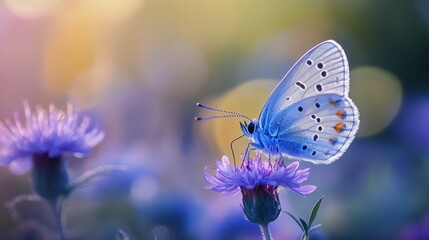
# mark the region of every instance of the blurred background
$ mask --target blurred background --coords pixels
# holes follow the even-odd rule
[[[325,195],[316,223],[324,225],[313,234],[312,239],[429,239],[429,73],[429,0],[314,0],[310,1],[288,0],[259,1],[237,0],[1,0],[0,5],[0,118],[2,122],[16,111],[22,115],[22,100],[27,99],[32,106],[53,103],[63,108],[68,101],[74,103],[98,122],[107,133],[106,138],[88,159],[69,159],[71,178],[76,177],[85,171],[104,164],[123,164],[131,167],[126,174],[112,174],[75,192],[64,204],[67,234],[70,239],[115,239],[116,229],[123,229],[133,239],[170,239],[247,240],[260,239],[259,227],[246,221],[241,211],[239,194],[231,197],[205,190],[204,166],[212,166],[224,155],[231,156],[228,143],[240,134],[238,119],[225,119],[194,123],[194,116],[211,114],[195,108],[195,101],[256,117],[272,89],[299,57],[316,44],[332,38],[343,46],[350,62],[351,78],[351,96],[360,110],[361,124],[358,136],[344,156],[332,165],[323,166],[301,163],[301,167],[311,167],[311,173],[308,183],[317,185],[318,189],[305,199],[287,190],[281,190],[280,195],[283,209],[306,218],[316,200]],[[54,223],[47,205],[42,202],[21,203],[16,207],[22,218],[15,222],[6,207],[0,207],[0,239],[48,239],[55,235]],[[32,193],[29,173],[12,172],[3,166],[0,170],[0,202],[6,203],[18,195]],[[285,213],[272,226],[273,239],[298,239],[301,230]],[[235,148],[239,153],[244,147],[244,139]]]

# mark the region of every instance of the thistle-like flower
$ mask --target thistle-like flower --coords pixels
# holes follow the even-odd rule
[[[54,105],[50,105],[48,112],[40,107],[36,107],[36,112],[32,113],[28,103],[24,101],[25,125],[19,119],[18,113],[14,114],[15,123],[6,119],[6,126],[0,123],[0,142],[1,146],[0,157],[0,163],[4,165],[9,164],[14,161],[23,161],[31,159],[35,154],[42,155],[46,155],[50,158],[54,158],[68,151],[78,157],[82,157],[88,155],[94,146],[101,142],[105,134],[92,124],[90,118],[82,115],[78,112],[72,104],[67,104],[67,113],[56,109]]]
[[[60,111],[51,104],[48,111],[40,107],[36,107],[36,112],[32,113],[28,103],[24,101],[25,124],[20,121],[18,113],[14,113],[14,123],[10,120],[6,120],[6,125],[0,123],[0,165],[8,165],[18,170],[22,170],[28,166],[33,166],[33,185],[37,193],[47,199],[51,200],[57,197],[63,193],[68,185],[68,177],[62,157],[64,153],[71,153],[77,157],[82,157],[88,155],[96,144],[97,145],[104,137],[104,132],[100,130],[92,123],[90,118],[82,115],[76,110],[72,104],[67,104],[67,112]]]
[[[239,167],[232,166],[227,157],[223,157],[221,162],[217,162],[217,169],[209,168],[215,170],[215,175],[212,175],[207,172],[204,173],[205,178],[209,185],[205,188],[214,191],[229,194],[235,194],[241,190],[243,197],[243,210],[246,217],[249,221],[259,224],[265,225],[277,219],[281,211],[281,207],[278,195],[278,186],[288,188],[303,196],[310,194],[317,188],[313,185],[300,185],[309,177],[309,169],[298,170],[299,162],[294,162],[286,166],[282,160],[276,160],[270,163],[261,159],[261,155],[259,154],[253,159],[243,160],[243,164]]]

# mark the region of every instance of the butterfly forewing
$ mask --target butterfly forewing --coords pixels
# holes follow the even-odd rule
[[[337,94],[343,96],[347,96],[349,88],[349,72],[347,59],[343,50],[339,44],[332,40],[328,40],[319,44],[307,52],[290,70],[274,90],[268,99],[260,115],[260,123],[262,128],[269,124],[272,119],[280,112],[287,107],[305,98],[322,94]]]

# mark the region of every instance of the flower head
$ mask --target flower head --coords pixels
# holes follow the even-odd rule
[[[222,162],[217,161],[217,168],[214,177],[207,172],[205,172],[205,178],[209,185],[205,188],[213,191],[231,194],[238,193],[242,188],[249,190],[256,188],[258,186],[263,186],[276,188],[280,186],[290,189],[303,196],[310,194],[317,188],[313,185],[300,185],[309,177],[309,168],[298,170],[299,165],[298,161],[293,162],[287,166],[284,165],[283,161],[277,160],[270,164],[270,163],[261,159],[261,155],[258,155],[253,159],[244,160],[242,166],[238,167],[232,166],[227,157],[223,155]]]
[[[262,160],[259,154],[253,159],[243,160],[243,164],[239,167],[232,166],[227,157],[223,157],[221,162],[217,162],[217,168],[214,176],[205,171],[205,178],[209,185],[205,188],[218,192],[222,192],[228,194],[234,194],[241,190],[243,198],[243,211],[248,220],[260,224],[267,224],[275,220],[279,216],[281,209],[280,202],[278,196],[278,187],[281,186],[288,188],[303,196],[310,194],[317,188],[313,185],[301,185],[302,182],[306,181],[309,175],[309,169],[298,170],[299,162],[294,162],[285,167],[283,160],[277,160],[272,163]]]
[[[36,112],[32,113],[28,103],[24,101],[25,124],[19,120],[18,112],[14,114],[14,122],[6,120],[6,125],[0,123],[0,164],[20,166],[29,165],[28,162],[32,159],[34,155],[46,155],[50,158],[55,158],[66,152],[70,152],[76,156],[81,157],[89,154],[94,146],[98,144],[104,137],[104,132],[100,130],[92,124],[90,118],[79,113],[72,104],[67,104],[67,113],[56,109],[54,105],[50,105],[47,111],[40,107],[36,107]]]

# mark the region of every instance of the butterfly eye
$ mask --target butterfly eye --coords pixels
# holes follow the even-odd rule
[[[255,129],[255,126],[253,122],[250,122],[248,126],[248,131],[250,134],[254,134],[253,133]]]

